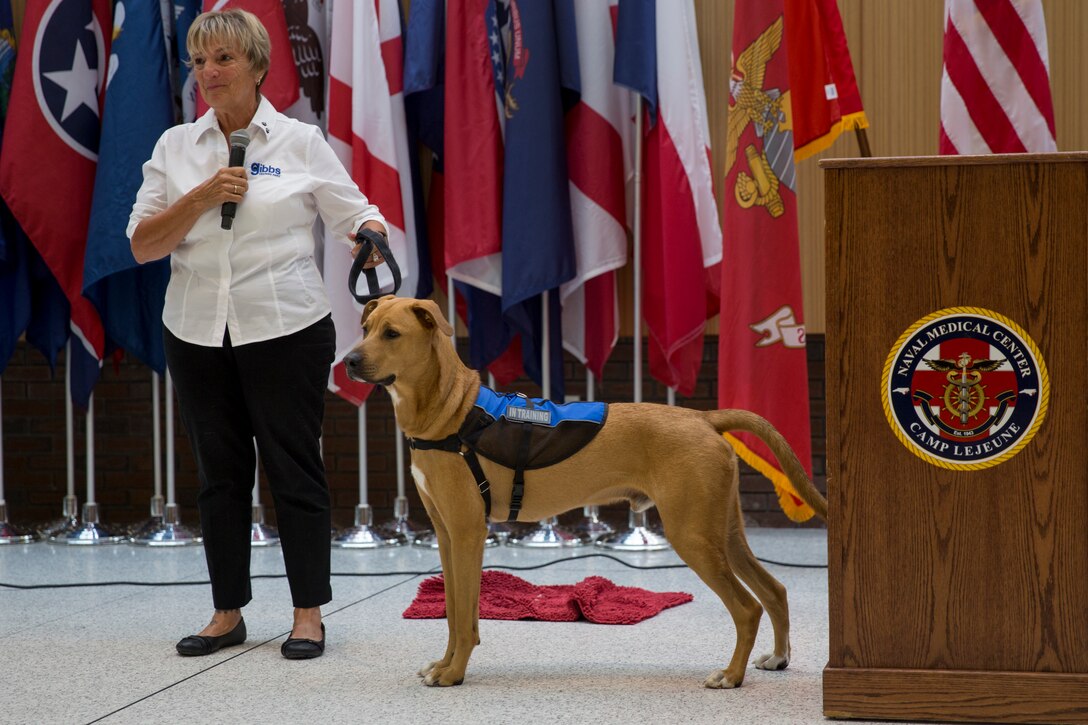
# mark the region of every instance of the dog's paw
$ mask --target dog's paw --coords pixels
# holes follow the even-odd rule
[[[463,674],[458,676],[450,672],[449,668],[434,668],[423,679],[424,684],[430,687],[447,687],[461,685],[463,682]]]
[[[712,689],[731,689],[741,686],[743,681],[743,677],[736,678],[731,676],[724,670],[716,670],[707,677],[704,682],[704,687]]]
[[[774,671],[782,670],[786,669],[789,663],[789,656],[780,656],[772,653],[762,655],[753,660],[753,665],[759,669]]]

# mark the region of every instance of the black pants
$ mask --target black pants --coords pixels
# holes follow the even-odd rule
[[[330,316],[307,328],[280,338],[233,347],[227,335],[220,349],[183,342],[164,328],[165,355],[176,388],[180,412],[194,451],[201,485],[198,503],[215,609],[239,609],[252,599],[249,574],[252,492],[256,467],[255,438],[273,499],[293,605],[302,609],[330,602],[330,497],[320,450],[325,391],[335,350],[335,329]]]

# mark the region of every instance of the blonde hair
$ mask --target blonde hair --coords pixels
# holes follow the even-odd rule
[[[202,13],[195,18],[189,28],[186,44],[191,57],[196,52],[206,53],[221,44],[233,47],[241,51],[258,77],[258,91],[266,76],[270,66],[271,43],[268,32],[258,18],[253,13],[240,9],[232,8],[227,10]],[[193,65],[191,59],[187,65]]]

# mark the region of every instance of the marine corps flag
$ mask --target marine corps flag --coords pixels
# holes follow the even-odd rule
[[[784,435],[811,477],[811,441],[796,202],[794,159],[796,130],[799,124],[803,106],[791,92],[791,83],[805,70],[816,72],[811,57],[812,43],[802,42],[795,59],[790,45],[789,10],[804,6],[813,11],[819,0],[738,0],[735,11],[724,185],[724,231],[719,342],[719,407],[748,409],[766,418]],[[747,433],[725,434],[743,460],[773,481],[784,512],[795,521],[805,521],[815,513],[796,494],[771,451],[757,438]],[[839,123],[841,115],[836,108],[825,117],[825,132],[834,132],[826,126]],[[824,133],[809,139],[818,142]]]

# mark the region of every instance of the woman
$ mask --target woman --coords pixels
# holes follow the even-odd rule
[[[294,609],[292,634],[280,650],[289,659],[320,657],[326,640],[319,606],[330,601],[330,499],[319,446],[324,409],[324,395],[336,344],[331,309],[315,262],[312,226],[318,213],[329,230],[352,241],[360,227],[386,235],[385,219],[357,188],[317,128],[280,115],[259,92],[271,60],[269,35],[256,16],[235,9],[198,15],[186,36],[195,80],[210,110],[195,122],[166,130],[143,169],[144,179],[127,226],[133,255],[141,263],[171,255],[171,275],[163,313],[165,349],[182,416],[194,450],[201,484],[198,501],[215,612],[204,630],[177,643],[181,655],[205,655],[246,640],[241,608],[251,600],[249,576],[251,497],[256,461],[254,438],[270,485]],[[228,167],[230,133],[245,128],[250,136],[245,167]],[[227,201],[237,205],[232,229],[221,229],[221,207]],[[366,266],[384,261],[376,252]]]

